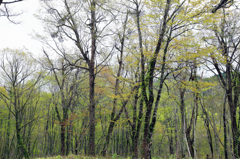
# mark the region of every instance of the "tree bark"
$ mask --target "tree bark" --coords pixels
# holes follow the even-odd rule
[[[88,155],[91,156],[95,156],[95,67],[96,41],[97,37],[96,32],[96,1],[94,0],[92,0],[90,8],[91,8],[91,25],[90,23],[91,31],[91,57],[89,65],[89,102],[90,100],[89,109],[89,119],[90,117],[89,124],[89,139],[88,150],[89,148]]]
[[[6,136],[7,134],[6,139],[5,147],[4,150],[5,148],[4,152],[5,150],[4,154],[4,158],[9,159],[10,153],[9,145],[10,141],[9,143],[10,137],[10,123],[11,115],[10,110],[8,114],[7,128],[7,132]]]
[[[207,118],[207,116],[204,120],[207,132],[208,141],[211,153],[211,157],[213,158],[213,146],[212,137],[210,129],[209,122]]]
[[[23,156],[27,159],[29,159],[29,155],[25,146],[24,145],[23,141],[21,137],[20,131],[21,131],[19,118],[19,114],[17,113],[15,114],[16,122],[16,127],[17,143],[17,148],[19,152],[20,150],[19,155],[19,159],[21,159]]]
[[[226,119],[226,93],[225,95],[223,109],[223,117],[224,131],[224,153],[225,159],[228,159],[227,142],[227,134]]]
[[[183,143],[182,148],[182,158],[185,158],[185,150],[184,146],[185,148],[184,144],[185,146],[184,141],[185,135],[186,131],[185,133],[186,128],[185,113],[185,105],[184,98],[186,89],[180,88],[180,104],[181,120],[182,136],[182,145]]]
[[[141,98],[140,102],[138,118],[137,118],[135,113],[137,110],[137,106],[136,108],[137,103],[136,103],[138,99],[138,94],[136,94],[135,99],[136,97],[135,101],[133,114],[135,114],[134,117],[135,119],[133,120],[132,131],[132,135],[133,133],[132,137],[133,153],[133,159],[138,159],[138,147],[140,132],[142,123],[143,111],[143,98]]]

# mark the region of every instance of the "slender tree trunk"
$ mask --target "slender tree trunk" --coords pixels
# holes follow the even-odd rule
[[[194,100],[195,100],[194,106],[192,111],[192,115],[190,121],[190,123],[186,131],[186,135],[189,148],[190,153],[192,158],[196,157],[195,156],[194,147],[194,139],[195,141],[194,131],[195,131],[193,127],[196,123],[197,119],[197,112],[198,108],[197,101],[198,103],[198,98],[197,96],[199,95],[196,95]],[[191,135],[191,129],[192,131],[192,138]]]
[[[188,132],[187,130],[186,135],[186,137],[189,149],[191,157],[190,155],[190,157],[194,158],[194,153],[193,142],[190,135],[190,131]]]
[[[133,157],[131,158],[136,159],[138,159],[138,139],[136,137],[132,139],[133,151]]]
[[[180,158],[179,157],[179,138],[178,133],[179,135],[178,128],[178,121],[176,113],[177,115],[177,108],[175,108],[174,111],[174,115],[175,121],[174,119],[175,125],[175,135],[176,149],[176,159]]]
[[[91,59],[89,62],[89,98],[90,102],[89,109],[90,120],[89,121],[89,139],[88,150],[89,148],[88,155],[91,156],[95,156],[95,98],[95,67],[96,41],[97,37],[96,32],[96,1],[94,0],[92,0],[90,8],[91,8],[91,43]]]
[[[231,120],[232,135],[233,141],[233,151],[236,158],[238,158],[238,129],[237,125],[236,110],[236,106],[233,99],[233,91],[232,87],[231,70],[231,66],[230,61],[227,61],[226,70],[226,76],[227,80],[228,80],[226,93],[228,100],[230,110]]]
[[[26,141],[28,153],[29,153],[29,156],[31,156],[31,129],[32,131],[31,127],[32,129],[32,125],[31,122],[28,126],[27,139]]]
[[[78,155],[78,143],[79,142],[75,141],[75,155]]]
[[[239,108],[239,112],[238,115],[239,113],[238,126],[238,131],[239,129],[238,133],[238,137],[240,137],[240,110]],[[240,157],[240,141],[238,144],[238,154]]]
[[[185,158],[185,147],[184,149],[185,145],[184,147],[185,143],[184,145],[186,131],[186,127],[185,116],[185,105],[184,98],[186,89],[184,88],[185,89],[180,88],[180,105],[181,119],[182,135],[182,158]]]
[[[134,124],[133,125],[133,131],[132,129],[133,135],[133,141],[132,139],[133,144],[132,142],[133,148],[133,157],[131,158],[136,159],[138,159],[138,147],[140,132],[142,122],[143,112],[143,98],[141,98],[140,102],[138,119],[132,123],[136,123]],[[137,112],[136,111],[136,108],[137,102],[135,105],[134,111],[133,113]],[[136,95],[135,98],[137,98],[138,95]],[[136,100],[138,99],[134,99]],[[136,125],[137,123],[137,127]],[[136,117],[136,114],[135,115]]]
[[[184,136],[186,140],[186,144],[190,157],[194,157],[193,138],[192,140],[191,135],[191,133],[193,122],[195,122],[195,119],[194,118],[196,106],[194,104],[194,108],[193,108],[191,117],[189,126],[186,125],[185,107],[184,98],[185,93],[186,89],[184,87],[183,91],[181,87],[180,92],[180,98],[181,102],[180,106],[181,116],[182,124],[183,136]]]
[[[10,153],[9,145],[10,141],[9,143],[10,137],[10,124],[11,114],[9,110],[7,125],[7,133],[5,147],[4,157],[5,155],[4,159],[6,156],[6,159],[9,159]]]
[[[111,135],[116,121],[119,119],[121,114],[122,114],[123,110],[123,109],[127,103],[126,102],[128,101],[125,101],[122,105],[121,109],[115,118],[116,111],[117,99],[118,98],[114,98],[113,101],[113,107],[111,115],[111,120],[108,128],[108,132],[106,138],[103,148],[102,152],[101,150],[101,155],[104,156],[106,156],[106,154],[110,140]],[[128,19],[128,13],[127,13],[125,21],[123,27],[123,33],[121,38],[120,36],[121,48],[117,48],[120,53],[120,58],[118,59],[119,69],[118,67],[117,77],[115,83],[115,88],[114,93],[116,96],[119,95],[119,84],[120,82],[119,77],[120,77],[122,72],[123,58],[124,45],[125,39],[125,32]]]
[[[228,159],[227,142],[227,134],[226,119],[226,93],[225,95],[223,109],[223,117],[224,131],[224,153],[225,159]]]
[[[164,73],[165,73],[166,58],[167,54],[168,46],[170,42],[172,30],[171,30],[167,40],[166,45],[164,49],[163,62],[162,61],[161,71],[160,84],[158,90],[154,108],[153,109],[154,100],[154,95],[153,90],[154,92],[153,86],[154,80],[153,82],[154,77],[154,73],[156,68],[157,57],[159,53],[162,46],[163,41],[167,26],[167,19],[169,12],[170,8],[171,0],[166,0],[166,5],[164,11],[163,22],[159,37],[154,54],[151,60],[150,60],[148,73],[147,77],[148,85],[148,97],[146,91],[146,86],[144,81],[144,77],[142,77],[143,82],[142,80],[143,97],[145,101],[146,107],[147,108],[144,123],[144,129],[143,144],[142,142],[143,148],[143,157],[146,159],[151,159],[151,155],[150,152],[152,143],[151,140],[153,132],[156,122],[156,114],[158,109],[159,101],[160,99],[163,86],[163,83],[165,79]],[[153,110],[153,114],[151,119],[151,117],[152,110]]]
[[[152,102],[154,101],[147,103],[147,109],[145,117],[144,126],[144,133],[142,146],[143,148],[142,154],[143,158],[148,159],[150,159],[150,154],[148,154],[149,152],[150,137],[149,134],[149,126],[152,107]]]
[[[219,77],[224,89],[225,89],[230,111],[231,122],[231,126],[233,145],[233,149],[234,155],[237,159],[239,157],[238,155],[240,152],[238,152],[239,146],[238,140],[239,136],[239,131],[237,125],[237,118],[236,116],[237,106],[239,95],[239,88],[236,88],[240,85],[236,85],[236,84],[233,78],[232,80],[233,75],[232,73],[236,70],[232,70],[232,63],[234,56],[233,56],[236,50],[234,51],[230,54],[229,52],[231,44],[228,43],[229,41],[224,40],[225,34],[225,23],[222,23],[221,26],[221,32],[216,32],[218,31],[214,30],[216,35],[222,38],[218,41],[222,48],[221,47],[222,53],[222,55],[225,56],[226,64],[225,66],[226,70],[226,77],[225,79],[222,75],[222,72],[219,67],[219,65],[217,61],[214,57],[211,57],[214,65],[218,73]],[[235,84],[235,87],[237,91],[235,91],[233,87]],[[224,14],[225,16],[225,12],[224,10]],[[233,93],[234,91],[234,95],[233,97]],[[224,21],[222,22],[225,22],[225,18]],[[235,44],[232,45],[236,45],[236,42]]]
[[[70,143],[71,133],[71,127],[70,129],[71,125],[68,125],[67,128],[67,134],[66,147],[66,157],[69,153],[70,151],[71,141]]]
[[[130,141],[129,136],[129,132],[130,131],[126,130],[126,136],[127,142],[126,149],[126,153],[125,157],[127,157],[129,153]]]
[[[90,106],[89,110],[90,108],[89,125],[89,149],[88,154],[91,156],[95,156],[95,104],[94,97],[95,81],[94,68],[90,68],[89,74],[89,78],[90,94],[90,99],[89,97],[90,102]],[[92,63],[93,67],[94,67],[94,62]]]
[[[50,138],[49,133],[49,129],[48,131],[49,127],[49,120],[50,116],[49,118],[49,113],[50,105],[48,108],[47,119],[45,129],[44,145],[45,156],[46,155],[47,156],[49,152],[50,143],[49,140]]]
[[[169,143],[169,149],[170,155],[173,155],[174,154],[173,143],[172,129],[170,130]]]
[[[213,146],[212,137],[210,129],[209,122],[206,116],[205,120],[205,124],[207,131],[207,133],[208,141],[211,153],[212,159],[213,157]]]
[[[135,95],[135,101],[133,115],[133,124],[131,125],[132,127],[132,139],[133,153],[132,157],[133,159],[137,159],[138,157],[138,146],[140,130],[142,122],[143,114],[143,107],[144,101],[147,98],[145,93],[147,92],[143,91],[141,98],[139,110],[138,123],[137,120],[137,116],[136,114],[137,110],[137,106],[138,94]],[[142,35],[140,25],[140,13],[141,11],[139,9],[140,5],[141,4],[136,1],[135,6],[136,4],[136,22],[138,34],[138,40],[141,56],[141,78],[140,76],[141,84],[141,88],[142,90],[146,90],[145,75],[145,57],[143,52],[143,48]],[[136,126],[137,123],[137,128]],[[143,146],[144,148],[144,145]]]
[[[61,139],[61,156],[64,156],[65,154],[65,126],[62,122],[61,127],[60,129],[61,131],[60,135]]]
[[[232,102],[232,99],[230,91],[229,91],[226,93],[230,95],[228,95],[228,100],[230,109],[231,119],[232,137],[233,141],[233,150],[235,157],[239,158],[238,157],[238,130],[236,120],[236,108]]]
[[[19,118],[19,114],[17,113],[15,114],[16,122],[16,127],[17,143],[17,147],[19,154],[20,152],[19,157],[21,159],[23,156],[27,159],[29,159],[29,155],[25,146],[24,145],[23,141],[21,137],[20,131],[21,131]]]
[[[115,124],[114,121],[111,121],[109,126],[108,131],[105,142],[103,147],[104,147],[101,153],[102,156],[106,156],[107,149],[110,141],[111,134],[113,130]]]
[[[66,107],[64,102],[62,102],[63,112],[63,116],[62,121],[59,116],[59,118],[61,122],[60,121],[61,125],[61,130],[60,128],[61,132],[60,134],[61,138],[61,155],[64,156],[66,155],[66,142],[65,144],[66,140],[65,139],[66,129],[67,123],[66,125],[68,118],[68,113],[67,115],[68,111],[68,108],[64,108]]]
[[[72,135],[73,129],[72,122],[72,118],[70,118],[70,119],[67,130],[69,130],[67,132],[67,136],[66,147],[67,145],[66,151],[66,155],[69,155],[70,151],[70,147],[72,150],[72,154],[73,152],[73,148]],[[71,110],[71,116],[73,114],[73,110]]]

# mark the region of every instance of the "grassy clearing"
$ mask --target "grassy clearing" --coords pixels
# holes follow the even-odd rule
[[[35,158],[36,159],[130,159],[130,157],[126,158],[119,157],[118,155],[114,155],[111,157],[93,157],[85,156],[75,155],[63,156],[57,155],[59,156],[49,157]]]
[[[35,159],[131,159],[131,157],[124,158],[119,156],[119,155],[114,154],[114,155],[110,157],[111,156],[105,157],[93,157],[85,156],[75,155],[63,156],[57,155],[59,156],[50,157],[34,158]],[[176,155],[170,155],[172,156],[164,157],[152,157],[152,159],[176,159]],[[205,157],[201,156],[203,157],[198,157],[198,159],[206,159],[206,157]],[[186,157],[188,158],[182,158],[185,159],[194,159],[190,157],[191,158]]]
[[[109,157],[110,156],[106,157],[93,157],[85,156],[75,155],[63,156],[57,155],[59,156],[50,157],[34,158],[35,159],[131,159],[131,157],[124,158],[119,156],[120,155],[114,154],[113,156]],[[154,157],[151,159],[176,159],[176,155],[172,155],[168,157]],[[204,157],[199,157],[199,159],[207,159]],[[191,158],[185,158],[188,159],[193,159]]]

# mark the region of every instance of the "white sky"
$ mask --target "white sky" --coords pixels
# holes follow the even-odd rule
[[[32,35],[34,31],[42,34],[43,30],[43,26],[42,26],[40,21],[34,17],[34,14],[37,14],[37,11],[40,7],[40,0],[23,0],[25,1],[7,5],[9,6],[8,8],[17,13],[22,11],[24,13],[23,14],[12,19],[15,21],[20,22],[22,23],[16,25],[16,24],[11,23],[6,17],[0,17],[0,50],[9,47],[7,48],[16,49],[20,49],[24,47],[28,49],[30,51],[35,55],[43,54],[42,53],[42,44],[38,41],[32,38],[31,37],[31,33]],[[1,5],[1,9],[5,6]]]
[[[43,55],[42,50],[42,43],[32,38],[32,36],[34,32],[38,33],[43,34],[43,26],[40,21],[36,18],[35,18],[34,14],[38,14],[37,11],[39,10],[41,1],[39,0],[23,0],[25,1],[7,5],[9,6],[8,8],[15,12],[19,12],[23,11],[23,14],[12,19],[13,20],[21,23],[16,25],[16,24],[11,23],[6,17],[0,17],[0,50],[6,48],[17,49],[21,49],[25,48],[27,49],[35,55],[35,57]],[[205,70],[204,72],[204,76],[209,76]],[[1,5],[1,9],[5,6]],[[5,0],[3,1],[7,1],[9,0]]]

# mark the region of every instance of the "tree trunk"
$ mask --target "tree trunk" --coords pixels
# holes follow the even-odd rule
[[[6,156],[6,159],[9,159],[10,153],[9,145],[10,141],[9,143],[10,137],[10,124],[11,114],[9,110],[7,125],[7,132],[6,136],[7,134],[6,139],[5,148],[4,152],[5,150],[4,155],[5,156],[4,159]]]
[[[66,147],[66,156],[68,156],[70,151],[71,141],[71,125],[68,125],[67,128],[67,134]]]
[[[66,155],[69,155],[70,151],[71,148],[72,152],[72,155],[74,153],[73,150],[73,144],[72,140],[73,130],[73,126],[72,121],[73,123],[72,117],[72,115],[70,119],[68,126],[68,127],[67,131],[68,129],[67,134],[67,139],[66,143],[67,147],[66,151]],[[71,108],[71,115],[73,114],[73,110]]]
[[[61,139],[61,156],[64,156],[65,154],[65,126],[62,122],[61,125],[61,131],[60,135]]]
[[[173,141],[172,130],[170,130],[169,143],[169,149],[170,155],[173,155],[174,153],[173,145]]]
[[[155,105],[154,109],[153,109],[154,99],[154,95],[153,91],[154,91],[153,85],[154,81],[153,82],[154,77],[154,73],[156,68],[157,57],[160,51],[162,45],[166,30],[167,26],[167,19],[169,12],[170,8],[171,0],[166,0],[166,5],[164,10],[163,21],[162,27],[161,27],[158,41],[152,59],[150,60],[148,73],[147,75],[147,79],[144,79],[143,72],[142,75],[142,91],[143,97],[145,101],[146,107],[147,108],[145,117],[144,126],[144,133],[142,147],[143,145],[143,157],[146,159],[151,159],[151,155],[150,152],[152,143],[151,140],[153,132],[156,122],[156,115],[160,98],[164,80],[165,80],[164,74],[165,72],[166,58],[168,46],[171,38],[171,32],[173,31],[170,31],[170,35],[168,37],[165,48],[164,49],[163,62],[161,68],[160,86],[159,86],[155,103]],[[148,82],[148,95],[147,97],[146,89],[146,85],[145,80],[149,81]],[[152,110],[153,110],[153,114],[151,119],[151,117]]]
[[[236,158],[238,158],[238,129],[237,125],[236,110],[236,104],[233,99],[233,92],[231,74],[231,65],[230,61],[227,60],[226,69],[226,77],[228,82],[227,85],[226,93],[229,105],[231,118],[232,137],[233,139],[233,151]]]
[[[106,137],[105,143],[104,144],[103,149],[101,153],[102,156],[106,156],[107,149],[110,141],[111,134],[113,130],[115,123],[114,125],[114,121],[111,121],[108,129],[108,133]]]
[[[89,98],[90,102],[89,109],[90,120],[89,121],[89,139],[88,150],[89,148],[88,155],[91,156],[95,156],[95,98],[94,100],[95,96],[95,67],[96,41],[97,38],[96,33],[96,17],[95,13],[96,7],[96,1],[94,0],[92,0],[90,8],[91,8],[91,43],[91,59],[89,62]]]
[[[205,120],[205,124],[207,131],[207,133],[208,141],[211,153],[212,159],[213,157],[213,146],[212,137],[209,125],[209,122],[206,116]]]
[[[236,77],[235,73],[237,74],[237,72],[239,68],[239,63],[237,67],[236,65],[237,70],[232,68],[232,63],[235,59],[234,54],[235,54],[237,49],[232,50],[229,48],[233,46],[232,45],[236,48],[238,47],[239,43],[240,42],[233,42],[233,40],[226,40],[225,38],[227,34],[228,36],[230,32],[226,32],[225,26],[226,27],[227,27],[225,19],[225,10],[224,13],[224,20],[220,27],[221,31],[219,33],[216,29],[214,32],[218,38],[218,42],[221,46],[222,54],[224,57],[226,63],[225,67],[226,69],[225,74],[226,72],[226,77],[225,79],[222,75],[222,71],[219,67],[219,65],[217,61],[214,57],[211,57],[215,68],[218,73],[219,77],[220,80],[224,89],[225,89],[230,111],[231,122],[231,126],[233,145],[233,152],[235,157],[238,158],[240,153],[239,151],[238,153],[238,149],[240,149],[238,141],[239,135],[239,131],[237,125],[237,118],[236,116],[237,106],[239,98],[239,92],[240,94],[239,87],[239,80],[233,79],[234,75]],[[238,79],[239,79],[239,75],[237,75]]]
[[[139,106],[139,113],[137,118],[137,105],[138,97],[138,93],[136,93],[134,102],[133,117],[133,122],[131,126],[132,128],[132,157],[133,159],[137,159],[138,157],[138,147],[140,131],[142,122],[143,112],[143,98],[141,98]]]
[[[102,156],[106,156],[106,154],[108,147],[110,139],[115,123],[120,117],[123,111],[123,109],[127,103],[127,101],[126,101],[123,103],[122,104],[121,110],[119,112],[115,117],[116,112],[117,98],[114,98],[113,101],[113,107],[110,120],[111,120],[108,128],[108,132],[106,138],[103,148],[102,152],[101,153]],[[114,93],[116,96],[119,95],[119,84],[120,82],[119,77],[120,77],[122,72],[123,58],[124,45],[125,37],[125,33],[128,17],[128,13],[126,16],[125,22],[123,27],[124,31],[122,35],[122,37],[120,37],[121,47],[122,48],[118,49],[120,52],[120,59],[118,59],[119,69],[118,67],[117,77],[115,83],[115,88]]]
[[[21,137],[20,131],[21,131],[20,125],[19,122],[20,124],[19,118],[19,114],[17,113],[15,114],[16,122],[16,127],[17,143],[17,147],[19,154],[19,159],[21,159],[23,156],[27,159],[29,159],[29,155],[25,146],[24,145],[23,141]]]
[[[228,159],[227,142],[227,134],[226,119],[226,93],[225,95],[223,107],[223,117],[224,131],[224,153],[225,159]]]
[[[93,68],[90,68],[89,75],[89,79],[90,93],[89,97],[90,103],[89,110],[90,108],[89,125],[89,150],[88,154],[91,156],[95,156],[95,104],[94,97],[95,81],[94,83],[95,79],[94,70]],[[94,61],[93,64],[91,65],[94,65]]]
[[[193,142],[190,135],[190,131],[187,131],[186,133],[186,137],[189,149],[191,157],[190,155],[190,157],[194,158],[194,153]]]
[[[147,108],[144,124],[144,130],[143,141],[142,145],[143,149],[142,154],[143,158],[147,159],[151,159],[150,157],[149,150],[150,152],[149,148],[150,144],[149,146],[150,142],[149,127],[150,119],[152,107],[152,103],[153,101],[147,104]]]
[[[184,98],[186,89],[184,88],[185,89],[180,88],[180,104],[181,120],[182,136],[182,158],[185,158],[185,145],[184,147],[185,143],[184,145],[185,138],[186,128],[185,113],[185,105]]]

